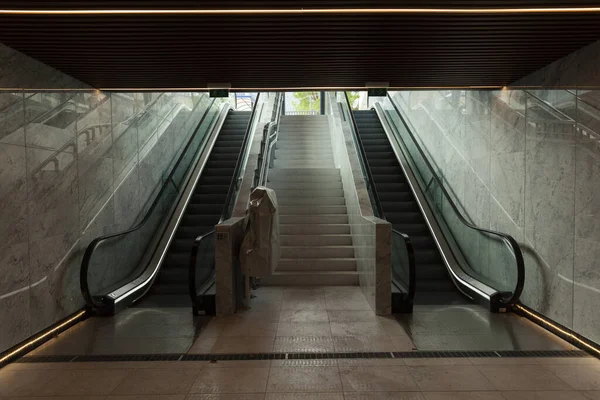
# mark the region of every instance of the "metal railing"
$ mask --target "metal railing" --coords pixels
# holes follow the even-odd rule
[[[283,93],[277,93],[272,113],[271,122],[267,123],[263,131],[263,138],[261,141],[261,149],[258,158],[258,162],[259,168],[256,169],[253,183],[253,187],[262,186],[266,186],[268,181],[268,171],[271,165],[273,155],[272,151],[278,139],[280,119],[283,103]]]
[[[431,175],[431,180],[428,184],[428,186],[435,182],[439,187],[451,208],[461,223],[468,228],[481,232],[499,237],[502,240],[509,246],[515,258],[517,274],[517,280],[514,290],[509,294],[504,292],[498,300],[504,305],[510,305],[517,304],[524,289],[525,273],[525,269],[523,255],[518,242],[510,235],[500,232],[476,226],[464,217],[452,199],[452,197],[441,180],[436,174],[436,170],[431,163],[413,134],[404,117],[397,105],[389,94],[387,96],[411,140],[427,167]],[[398,132],[397,136],[403,144],[404,149],[408,148],[401,135]],[[394,126],[396,124],[391,121],[390,125]]]
[[[249,154],[250,146],[250,137],[256,123],[258,105],[260,97],[260,92],[256,97],[241,147],[240,153],[237,159],[232,178],[225,201],[223,210],[217,225],[230,218],[241,183],[244,170],[243,166],[246,162]],[[200,286],[204,287],[207,282],[197,282],[197,270],[199,251],[204,241],[215,234],[215,228],[195,238],[191,254],[189,268],[189,292],[193,307],[196,313],[199,300]],[[214,257],[206,262],[215,262]],[[210,279],[214,278],[214,268],[212,268],[213,272]]]

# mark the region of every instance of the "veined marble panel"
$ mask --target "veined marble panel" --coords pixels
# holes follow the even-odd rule
[[[526,281],[523,296],[523,302],[550,318],[568,327],[572,326],[573,318],[573,259],[574,249],[573,236],[564,234],[557,230],[549,232],[527,228],[525,232],[526,242],[534,249],[536,253],[524,252]]]
[[[29,295],[28,291],[23,291],[5,298],[0,298],[0,321],[3,321],[0,330],[0,349],[5,350],[24,340],[32,334],[31,323],[31,316],[30,311],[31,309]]]
[[[90,224],[96,227],[105,226],[109,226],[114,224],[114,200],[113,195],[114,191],[113,178],[113,160],[109,158],[91,157],[80,163],[78,180],[79,190],[80,229],[83,231],[89,228]],[[88,164],[86,169],[81,168],[83,163]]]
[[[26,174],[26,151],[24,147],[4,144],[0,144],[0,237],[4,245],[26,242],[28,237],[27,183]]]
[[[25,287],[29,284],[29,247],[27,242],[10,245],[6,244],[0,245],[0,297],[19,289]]]
[[[600,241],[600,154],[596,149],[596,140],[588,140],[581,138],[576,146],[575,207],[575,233],[577,237],[593,240]]]
[[[512,220],[520,226],[524,226],[525,180],[525,152],[514,152],[495,155],[491,157],[491,193],[495,198],[509,214]]]
[[[600,242],[596,240],[590,240],[579,238],[575,238],[575,259],[573,295],[573,329],[577,332],[597,343],[600,342],[600,315],[598,312],[598,306],[600,303]]]
[[[64,233],[75,232],[79,230],[79,183],[77,177],[77,164],[74,154],[38,149],[27,149],[28,191],[29,225],[30,240],[36,240],[46,237]]]
[[[24,97],[23,92],[0,92],[0,143],[14,144],[24,146],[25,144],[24,128],[25,124]]]
[[[42,93],[27,93],[31,95],[25,102],[25,138],[26,146],[30,148],[34,148],[59,151],[67,153],[75,153],[76,123],[79,109],[77,103],[77,95],[72,92],[46,92]]]
[[[548,232],[560,230],[567,234],[572,234],[574,216],[573,212],[575,181],[575,147],[573,143],[556,141],[549,139],[540,140],[536,139],[527,139],[525,160],[525,226],[529,229]]]

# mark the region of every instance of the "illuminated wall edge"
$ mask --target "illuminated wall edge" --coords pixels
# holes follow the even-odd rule
[[[86,310],[80,310],[51,326],[0,354],[0,368],[32,351],[49,340],[64,332],[73,326],[87,318],[90,313]]]

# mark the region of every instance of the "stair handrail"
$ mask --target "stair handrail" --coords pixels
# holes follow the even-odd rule
[[[223,222],[230,217],[235,203],[235,194],[238,190],[242,180],[242,176],[238,176],[242,173],[242,166],[247,159],[249,154],[250,141],[249,139],[255,123],[255,119],[261,93],[256,97],[240,149],[235,168],[225,201],[223,210],[217,225]],[[196,268],[199,249],[203,240],[215,233],[215,228],[196,237],[194,241],[190,258],[189,271],[189,294],[193,305],[197,304],[198,289],[196,283]]]
[[[80,288],[85,301],[88,307],[95,309],[102,307],[102,303],[96,301],[91,293],[88,280],[88,273],[91,259],[95,250],[100,243],[109,239],[125,235],[138,230],[145,225],[150,218],[152,213],[159,203],[163,193],[170,184],[176,185],[173,179],[175,172],[191,146],[196,135],[209,112],[214,104],[216,99],[212,100],[204,112],[193,133],[184,147],[157,195],[142,220],[132,227],[116,233],[100,236],[92,240],[87,247],[82,260],[80,272]]]
[[[374,203],[376,216],[381,219],[388,221],[383,211],[374,181],[373,177],[359,132],[357,123],[353,114],[351,104],[347,92],[343,91],[346,101],[346,105],[349,116],[352,135],[355,145],[359,150],[359,161],[363,170],[363,175],[366,182],[367,189],[371,194]],[[416,268],[414,247],[408,234],[395,230],[392,225],[392,233],[401,237],[405,244],[407,250],[408,260],[409,279],[407,291],[407,299],[412,305],[416,292]],[[341,112],[343,118],[346,119],[343,108]],[[392,267],[392,274],[394,273]]]
[[[283,93],[277,93],[271,119],[271,122],[267,123],[263,131],[263,139],[261,142],[261,150],[258,157],[259,168],[256,170],[253,187],[262,186],[266,186],[268,181],[268,172],[273,148],[278,140],[280,120],[283,103]]]
[[[387,97],[394,108],[405,129],[422,158],[430,171],[432,178],[438,185],[454,212],[462,223],[468,227],[475,230],[500,237],[507,243],[512,251],[516,261],[517,275],[517,282],[514,290],[509,297],[501,296],[499,300],[503,305],[511,306],[518,303],[524,288],[525,276],[525,268],[523,255],[520,247],[518,243],[511,235],[497,231],[479,227],[468,221],[461,213],[449,194],[441,180],[437,175],[434,168],[427,157],[416,139],[399,109],[388,92]],[[404,148],[408,148],[399,134],[397,136],[403,143]]]

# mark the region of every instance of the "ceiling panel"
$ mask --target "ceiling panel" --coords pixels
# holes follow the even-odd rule
[[[96,87],[105,88],[178,88],[203,87],[212,82],[229,82],[236,88],[312,87],[317,86],[361,87],[367,82],[385,81],[394,87],[499,86],[508,84],[561,57],[600,38],[600,13],[578,14],[541,14],[343,14],[243,15],[0,15],[0,41]],[[282,6],[281,1],[225,1],[211,3],[192,1],[51,1],[3,1],[0,8],[36,9],[199,8],[370,7],[545,7],[598,5],[593,1],[467,1],[291,1]]]

